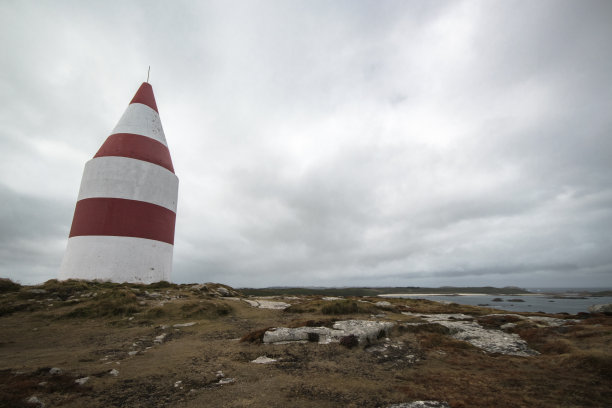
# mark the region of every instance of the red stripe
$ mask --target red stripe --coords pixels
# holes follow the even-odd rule
[[[169,149],[160,142],[149,137],[135,134],[125,133],[119,133],[109,136],[94,157],[116,156],[125,157],[146,161],[163,167],[174,173],[174,171]]]
[[[129,104],[136,103],[140,103],[148,106],[154,110],[159,113],[153,92],[152,86],[148,83],[144,82],[139,88],[132,100]]]
[[[140,201],[115,198],[88,198],[77,202],[71,230],[69,236],[118,236],[135,237],[155,240],[168,243],[173,245],[176,213],[168,209],[154,204]]]

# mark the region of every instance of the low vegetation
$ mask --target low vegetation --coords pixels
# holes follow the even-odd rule
[[[34,407],[26,401],[34,396],[48,406],[71,408],[127,406],[134,407],[164,406],[173,407],[225,406],[276,407],[292,406],[315,407],[383,407],[415,400],[444,400],[452,407],[600,407],[612,405],[612,316],[587,314],[577,316],[529,314],[566,319],[567,323],[554,327],[494,309],[416,299],[382,299],[376,297],[339,295],[343,299],[324,299],[320,293],[273,299],[293,305],[285,310],[258,309],[239,299],[243,295],[224,285],[178,285],[166,282],[148,285],[52,280],[37,286],[24,286],[0,279],[0,407]],[[337,320],[364,319],[395,322],[396,326],[372,344],[360,344],[355,335],[345,336],[339,343],[319,344],[314,332],[304,344],[261,344],[265,332],[274,327],[332,327]],[[529,358],[490,353],[452,337],[452,331],[439,323],[426,323],[421,314],[460,313],[489,330],[502,330],[519,336],[541,354]],[[251,363],[263,355],[276,361],[267,365]],[[89,376],[89,381],[80,386],[74,380]],[[61,367],[62,373],[51,375],[50,367]]]

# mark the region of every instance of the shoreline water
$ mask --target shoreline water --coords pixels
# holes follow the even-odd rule
[[[468,293],[446,294],[435,294],[382,294],[378,297],[386,298],[426,299],[432,301],[489,307],[506,311],[525,312],[564,313],[575,314],[583,312],[588,312],[588,308],[593,305],[612,303],[612,296],[596,296],[582,295],[578,297],[567,294],[552,293],[508,294],[480,294]]]

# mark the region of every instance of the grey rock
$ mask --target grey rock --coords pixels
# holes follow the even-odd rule
[[[447,402],[441,401],[414,401],[411,402],[396,404],[390,406],[387,408],[451,408]]]
[[[471,316],[463,314],[438,314],[430,315],[414,314],[403,312],[405,314],[418,316],[431,323],[437,323],[450,329],[451,337],[460,340],[465,341],[489,353],[497,353],[509,355],[524,356],[533,356],[539,354],[538,352],[529,348],[526,342],[516,334],[507,333],[500,330],[493,330],[485,329],[477,323],[473,321]]]
[[[219,287],[218,286],[217,291],[221,296],[225,297],[230,296],[230,294],[229,290],[223,287]]]
[[[270,364],[275,362],[278,360],[270,358],[266,356],[261,356],[255,359],[256,360],[251,361],[252,363],[261,364]]]
[[[285,302],[266,300],[260,299],[253,300],[245,299],[243,300],[252,306],[259,308],[264,309],[283,310],[291,306],[291,305]]]
[[[588,310],[592,313],[612,313],[612,303],[607,303],[609,304],[601,304],[590,306]]]
[[[62,370],[60,368],[54,367],[49,370],[49,374],[54,375],[58,375],[62,373]]]
[[[321,327],[276,328],[266,331],[263,338],[263,343],[272,343],[307,342],[315,339],[320,344],[327,344],[331,342],[339,342],[341,338],[348,336],[353,335],[358,339],[359,343],[372,343],[377,341],[380,337],[385,335],[394,324],[391,322],[383,322],[364,320],[335,321],[333,328]]]
[[[109,372],[110,375],[114,376],[118,376],[119,372],[117,369],[111,369]]]
[[[174,328],[189,327],[194,325],[198,322],[187,322],[189,323],[174,324],[173,326]]]
[[[25,401],[29,404],[36,405],[41,408],[45,407],[45,405],[39,398],[35,396],[31,396]]]
[[[75,382],[76,383],[80,385],[84,385],[89,379],[89,377],[81,377],[83,378],[76,379]]]

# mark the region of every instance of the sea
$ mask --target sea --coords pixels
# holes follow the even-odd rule
[[[583,290],[561,290],[557,288],[529,288],[528,290],[534,294],[526,295],[503,295],[473,294],[451,295],[421,295],[417,294],[383,295],[385,297],[402,298],[423,299],[477,306],[484,306],[508,311],[523,312],[563,313],[576,314],[582,312],[587,312],[591,305],[612,303],[612,296],[590,296]],[[600,288],[596,291],[607,290]]]

